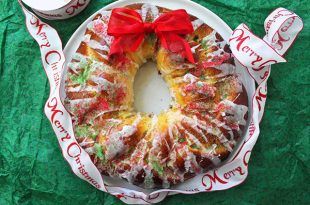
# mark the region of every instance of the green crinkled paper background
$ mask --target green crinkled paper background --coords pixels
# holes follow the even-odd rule
[[[166,198],[161,204],[167,205],[216,204],[310,204],[310,124],[309,117],[310,54],[310,4],[309,0],[276,0],[239,0],[235,1],[221,0],[195,0],[200,4],[208,8],[224,20],[232,29],[244,22],[261,38],[264,34],[263,23],[268,14],[277,7],[283,7],[295,12],[303,19],[305,26],[293,46],[285,56],[287,63],[274,65],[268,85],[268,96],[264,117],[261,124],[261,133],[252,153],[249,166],[249,175],[244,183],[234,188],[224,191],[191,195],[177,195]],[[104,205],[123,204],[120,200],[110,195],[97,190],[74,175],[67,163],[63,158],[54,133],[43,111],[44,105],[49,93],[49,85],[42,67],[38,45],[29,35],[24,24],[24,17],[20,7],[16,0],[0,0],[0,205],[23,204],[100,204]],[[87,9],[78,16],[68,20],[47,22],[58,31],[64,45],[78,26],[91,14],[112,1],[100,0],[93,0]]]

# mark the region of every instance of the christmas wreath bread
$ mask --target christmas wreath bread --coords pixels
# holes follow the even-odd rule
[[[234,60],[228,45],[218,33],[199,19],[189,15],[183,10],[174,11],[148,4],[134,4],[127,7],[98,13],[88,25],[84,38],[69,64],[65,87],[66,93],[65,106],[72,115],[75,136],[81,147],[85,149],[100,172],[104,175],[126,179],[131,183],[146,188],[166,188],[221,165],[228,157],[241,137],[242,131],[246,124],[247,106],[247,95],[241,81],[235,71]],[[172,98],[171,108],[157,115],[137,112],[133,109],[133,84],[136,73],[140,66],[148,60],[156,61],[160,73],[169,86]]]

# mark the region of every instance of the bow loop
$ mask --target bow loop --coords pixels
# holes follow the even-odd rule
[[[157,25],[158,30],[162,31],[163,32],[172,32],[176,34],[183,35],[189,34],[193,32],[194,30],[189,16],[186,11],[187,10],[181,9],[177,10],[175,10],[164,14],[159,17],[154,21]]]
[[[110,49],[109,55],[130,51],[132,52],[136,51],[143,41],[146,33],[155,33],[158,37],[162,46],[171,52],[176,53],[187,59],[192,63],[195,63],[190,47],[187,41],[185,41],[181,35],[186,35],[193,32],[193,27],[188,14],[184,9],[177,10],[165,13],[160,16],[152,23],[144,23],[139,13],[134,10],[127,8],[117,8],[112,10],[112,11],[108,26],[107,34],[115,37]]]
[[[115,37],[119,36],[123,36],[127,34],[132,34],[141,33],[144,31],[143,26],[143,22],[141,16],[135,11],[131,9],[127,8],[115,8],[117,9],[113,9],[109,20],[107,32],[110,35]]]

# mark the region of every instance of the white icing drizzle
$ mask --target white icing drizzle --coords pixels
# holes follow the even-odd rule
[[[80,62],[71,62],[67,65],[72,69],[72,67],[75,69],[79,68],[83,68],[87,66],[87,65],[90,66],[91,71],[97,70],[104,71],[108,73],[114,73],[113,68],[108,65],[104,63],[97,61],[79,53],[75,53],[72,58],[73,60],[77,60]],[[74,71],[78,74],[80,72]]]
[[[87,104],[94,100],[94,98],[84,98],[82,99],[71,99],[70,101],[70,105],[73,106],[74,106],[81,103],[86,104]]]
[[[209,47],[210,47],[214,46],[218,48],[218,50],[210,52],[208,52],[207,56],[212,56],[210,57],[219,56],[223,55],[223,53],[226,53],[223,49],[226,44],[226,42],[225,41],[217,42],[216,41],[216,33],[217,33],[214,29],[209,35],[205,36],[202,40],[202,42],[206,42],[208,46]]]
[[[199,44],[197,45],[196,45],[192,47],[191,48],[191,52],[194,53],[195,53],[196,49],[201,45]]]
[[[226,122],[222,122],[215,118],[212,119],[209,115],[208,117],[211,123],[213,123],[217,125],[215,126],[221,127],[227,130],[231,130],[231,128],[224,123]]]
[[[114,37],[107,34],[107,23],[109,23],[102,20],[104,19],[96,19],[92,21],[87,25],[87,28],[93,32],[97,35],[102,39],[103,39],[109,48],[114,39]]]
[[[195,30],[199,27],[205,22],[201,21],[203,20],[197,19],[193,21],[192,20],[192,25],[194,29]]]
[[[239,78],[241,78],[238,74],[237,79],[234,85],[235,85],[235,89],[238,94],[239,92],[238,98],[240,94],[241,93],[243,92],[242,84],[242,80]]]
[[[200,124],[204,121],[199,121],[201,123],[198,123],[198,120],[195,116],[196,125],[194,126],[193,124],[192,128],[193,128],[198,132],[200,132],[200,135],[204,137],[205,139],[205,136],[197,127],[201,128],[207,131],[207,133],[209,133],[213,135],[217,136],[220,141],[225,147],[230,153],[232,150],[231,146],[229,145],[230,141],[231,143],[235,143],[235,141],[234,140],[228,141],[228,140],[221,132],[217,127],[206,127],[203,125]],[[213,148],[213,150],[209,151],[209,155],[207,156],[211,155],[212,156],[212,161],[216,164],[220,163],[220,159],[219,159],[212,155],[215,155],[215,149],[214,145],[217,145],[215,144],[214,143]],[[204,149],[206,151],[204,146],[201,145]],[[198,143],[195,144],[199,145]]]
[[[81,69],[87,66],[88,62],[87,63],[87,58],[80,54],[76,53],[73,57],[74,60],[78,60],[80,62],[72,62],[68,63],[68,67],[75,73],[77,74],[80,72],[78,71],[77,70],[77,69]]]
[[[155,185],[154,184],[152,170],[150,168],[146,168],[144,169],[145,173],[144,186],[146,188],[153,188]]]
[[[153,130],[157,123],[158,119],[156,115],[155,114],[152,118],[151,126],[151,130]]]
[[[123,121],[119,119],[110,118],[112,119],[107,119],[106,121],[112,124],[116,124],[117,125],[121,123]]]
[[[82,147],[86,147],[87,146],[95,143],[95,141],[91,140],[88,138],[84,138],[82,142],[81,142],[78,144]],[[96,150],[94,146],[90,146],[92,147],[88,147],[84,149],[84,150],[90,155],[94,154]]]
[[[133,157],[134,156],[141,156],[138,154],[142,154],[142,157],[140,157],[138,162],[137,163],[137,164],[142,165],[143,165],[144,162],[143,161],[144,155],[146,154],[147,146],[147,141],[144,139],[143,139],[137,144],[137,148],[138,148],[140,149],[135,149],[131,156]],[[135,160],[134,158],[133,160]]]
[[[194,160],[193,161],[194,155],[190,152],[189,152],[186,157],[185,160],[184,165],[186,172],[191,171],[189,172],[194,172],[192,169],[192,163]]]
[[[73,60],[77,60],[80,61],[88,58],[88,57],[82,54],[76,52],[72,57]]]
[[[232,152],[232,149],[230,145],[231,142],[235,143],[235,140],[233,140],[229,141],[223,134],[219,135],[218,139],[220,140],[220,141],[225,147],[229,152]]]
[[[193,119],[188,117],[184,117],[184,121],[185,121],[190,125],[191,125],[192,128],[202,136],[206,143],[207,141],[208,143],[208,140],[201,130],[198,129],[198,122],[194,120]]]
[[[98,115],[95,115],[93,119],[95,119],[106,113],[112,112],[115,111],[125,110],[125,109],[121,107],[119,108],[115,108],[112,106],[110,106],[108,110],[102,111],[97,114]]]
[[[114,158],[117,154],[121,154],[125,152],[126,148],[124,147],[126,146],[123,141],[123,139],[132,135],[137,131],[137,128],[134,126],[127,126],[127,125],[123,127],[121,131],[115,132],[110,135],[106,143],[106,150],[105,154],[107,159],[109,160]]]
[[[80,86],[72,87],[68,87],[67,90],[69,92],[76,92],[85,91],[90,92],[95,91],[93,92],[98,92],[100,91],[97,86],[85,86],[87,87],[83,86],[79,85]]]
[[[97,52],[97,54],[101,56],[103,58],[107,60],[108,60],[108,55],[107,55]]]
[[[153,21],[157,18],[159,17],[159,11],[157,7],[157,6],[151,4],[145,3],[147,4],[143,4],[141,8],[141,12],[142,20],[145,21],[147,16],[148,12],[151,12],[153,19]]]
[[[227,118],[232,118],[232,119],[237,121],[239,125],[246,125],[246,120],[245,122],[244,116],[247,112],[248,111],[248,107],[247,106],[235,104],[234,102],[228,100],[224,100],[220,103],[222,103],[229,108],[225,111],[228,113],[234,115],[232,116],[227,116]]]
[[[101,19],[105,19],[108,20],[111,14],[111,10],[102,10],[104,9],[100,10],[99,12],[102,16]]]
[[[80,69],[87,67],[85,66],[89,66],[91,70],[92,71],[96,70],[111,71],[111,67],[101,62],[97,61],[79,53],[75,53],[72,58],[74,60],[80,61],[78,62],[72,62],[68,63],[68,67],[70,67],[76,74],[80,73],[76,70],[79,68]]]
[[[77,92],[81,91],[82,87],[81,85],[77,85],[79,86],[71,87],[67,87],[67,91],[70,92]]]
[[[225,63],[223,63],[223,64],[215,66],[215,68],[221,70],[222,72],[214,76],[211,77],[213,78],[219,78],[229,75],[234,75],[235,73],[235,66],[231,64]]]
[[[108,51],[110,50],[108,46],[107,45],[103,45],[97,41],[95,40],[89,39],[92,37],[90,36],[92,35],[88,34],[84,36],[83,42],[84,42],[90,47],[93,49],[96,49],[104,51]]]
[[[160,143],[161,145],[162,136],[157,133],[156,134],[154,133],[152,134],[156,136],[153,137],[152,145],[153,149],[152,147],[151,151],[156,149],[156,147],[157,149]]]
[[[96,150],[95,146],[91,146],[93,147],[89,147],[85,149],[84,149],[89,155],[93,155],[96,151]]]
[[[131,170],[130,171],[126,171],[123,173],[119,175],[123,178],[129,179],[127,180],[132,183],[133,183],[136,176],[138,175],[139,171],[143,169],[143,166],[139,165],[135,165],[137,166],[131,166]]]
[[[82,67],[84,63],[88,63],[87,62],[83,62],[81,61],[79,62],[72,62],[68,63],[68,67],[73,71],[74,71],[75,74],[79,74],[79,71],[76,70],[81,69],[81,67],[84,68]]]
[[[90,78],[93,82],[97,83],[99,88],[100,88],[100,92],[102,90],[110,90],[114,88],[115,86],[115,84],[101,77],[95,76],[91,76],[91,78]]]
[[[79,145],[83,147],[89,145],[89,144],[93,144],[95,142],[91,140],[91,142],[88,138],[84,138],[82,142],[78,144],[81,144]]]
[[[106,142],[106,149],[105,151],[106,157],[108,160],[114,158],[116,155],[124,153],[128,148],[124,143],[123,140],[124,138],[132,136],[137,130],[137,125],[141,119],[141,117],[139,114],[138,116],[134,123],[131,125],[130,126],[126,125],[122,127],[122,130],[116,132],[112,132],[112,133],[108,135],[108,139]]]
[[[190,73],[188,73],[184,75],[183,80],[184,82],[188,82],[193,83],[199,80],[200,79]]]
[[[201,143],[196,137],[197,136],[195,136],[186,130],[185,129],[185,133],[190,140],[194,143],[198,145],[200,147],[204,147]]]
[[[213,146],[213,151],[214,149],[213,153],[209,156],[209,159],[211,159],[213,164],[216,166],[218,166],[222,161],[219,157],[219,155],[214,155],[216,154],[215,150],[216,146],[215,149]]]

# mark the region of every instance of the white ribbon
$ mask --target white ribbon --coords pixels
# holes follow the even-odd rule
[[[284,54],[292,44],[303,27],[303,23],[299,16],[289,10],[282,8],[278,8],[271,13],[266,19],[264,23],[266,34],[263,39],[260,38],[253,34],[249,28],[244,24],[240,24],[233,32],[229,40],[231,49],[234,56],[241,64],[247,68],[250,74],[257,84],[258,85],[253,98],[254,101],[257,105],[259,122],[262,119],[267,96],[267,81],[270,75],[271,69],[271,65],[276,63],[287,62],[283,57]]]
[[[77,142],[74,135],[71,117],[65,108],[60,98],[60,84],[62,77],[61,72],[65,63],[65,57],[62,48],[62,43],[56,30],[47,24],[43,22],[32,13],[26,9],[20,0],[18,0],[21,6],[26,18],[25,22],[30,35],[36,40],[40,47],[42,63],[50,84],[50,94],[44,108],[45,113],[50,122],[58,140],[63,156],[69,164],[73,172],[82,179],[87,181],[95,187],[101,190],[106,191],[101,175],[96,167],[92,162],[89,156],[80,146]]]

